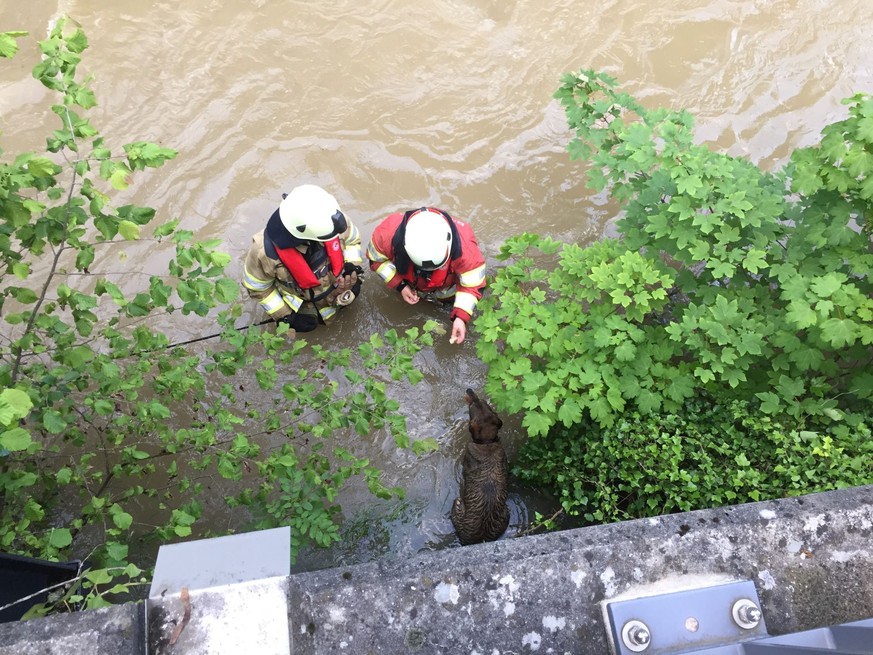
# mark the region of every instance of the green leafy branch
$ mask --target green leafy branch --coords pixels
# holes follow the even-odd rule
[[[608,428],[626,411],[676,411],[699,391],[758,402],[764,413],[836,417],[838,408],[867,403],[873,393],[873,376],[868,372],[873,352],[873,288],[870,283],[871,245],[868,225],[870,190],[866,165],[873,160],[869,126],[873,120],[873,99],[862,93],[849,100],[849,118],[824,129],[821,146],[796,152],[784,172],[767,173],[746,160],[721,154],[693,142],[693,119],[687,112],[647,108],[616,88],[612,77],[585,69],[563,77],[555,96],[561,102],[575,136],[567,146],[572,159],[586,160],[589,185],[598,192],[605,189],[620,203],[619,239],[601,241],[586,248],[543,241],[529,234],[509,240],[501,252],[508,264],[500,269],[475,324],[482,334],[477,351],[489,367],[487,390],[502,409],[525,412],[524,424],[531,435],[545,435],[555,425],[570,427],[588,416]],[[558,251],[558,262],[535,266]]]

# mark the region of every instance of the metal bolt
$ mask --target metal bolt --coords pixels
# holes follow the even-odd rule
[[[640,652],[645,650],[649,646],[651,639],[651,635],[648,626],[642,622],[637,620],[631,620],[624,625],[621,632],[622,639],[625,646],[630,650],[634,652]]]
[[[762,618],[761,610],[756,606],[754,602],[748,599],[740,599],[733,604],[732,611],[732,616],[735,623],[740,627],[746,629],[752,629],[758,626]]]

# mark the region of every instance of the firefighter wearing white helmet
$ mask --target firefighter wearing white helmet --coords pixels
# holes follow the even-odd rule
[[[408,219],[404,239],[404,248],[410,259],[415,266],[424,271],[434,271],[440,268],[448,259],[453,239],[449,221],[441,215],[430,209],[426,209],[415,213]]]
[[[450,342],[460,344],[466,339],[466,328],[485,287],[485,262],[473,232],[468,224],[453,217],[441,209],[430,207],[423,207],[419,209],[389,214],[374,230],[367,252],[370,268],[382,278],[389,288],[396,289],[407,304],[417,304],[422,298],[452,304],[450,319],[452,323]]]
[[[346,228],[346,220],[333,196],[319,186],[308,184],[299,186],[284,196],[279,207],[280,220],[285,229],[293,236],[302,240],[327,241],[341,234]]]
[[[245,260],[243,284],[250,297],[257,300],[270,317],[287,324],[297,332],[307,332],[332,320],[339,309],[353,302],[360,293],[363,277],[361,241],[358,229],[345,217],[334,197],[320,187],[306,183],[283,195],[280,205],[269,218],[265,229],[255,234]]]

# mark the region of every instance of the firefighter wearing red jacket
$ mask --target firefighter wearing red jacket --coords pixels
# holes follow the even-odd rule
[[[405,302],[415,305],[422,298],[454,303],[450,316],[452,322],[451,343],[462,344],[466,335],[466,325],[472,315],[485,286],[485,262],[473,232],[469,225],[452,217],[441,209],[424,207],[413,211],[391,213],[374,230],[367,252],[370,268],[382,278],[389,288],[398,290]]]

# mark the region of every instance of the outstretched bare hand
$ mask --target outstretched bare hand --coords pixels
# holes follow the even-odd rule
[[[461,344],[465,340],[466,332],[466,324],[464,320],[458,317],[453,320],[452,327],[452,331],[450,339],[450,343],[455,344]]]

